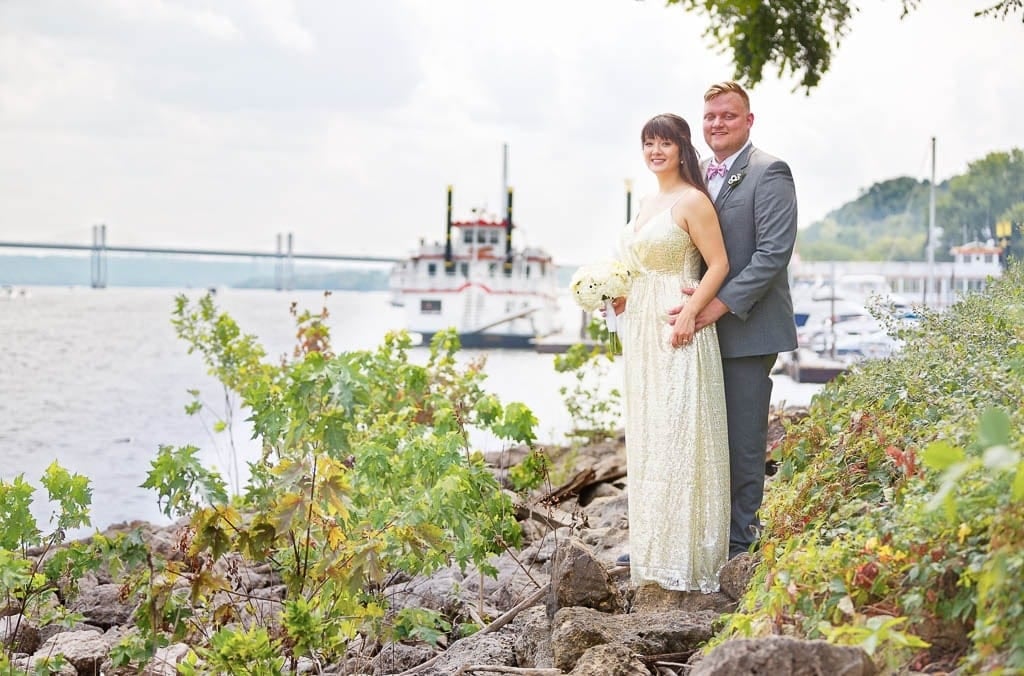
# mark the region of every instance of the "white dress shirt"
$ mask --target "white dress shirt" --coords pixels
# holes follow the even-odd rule
[[[723,162],[726,168],[725,176],[716,176],[707,181],[707,188],[713,200],[717,200],[718,195],[730,174],[730,169],[735,160],[750,144],[749,139],[738,151],[726,158]],[[715,161],[713,157],[711,161]]]

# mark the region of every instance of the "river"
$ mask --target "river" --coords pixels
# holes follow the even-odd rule
[[[23,295],[0,301],[0,477],[7,481],[22,473],[35,486],[43,472],[52,461],[91,478],[93,491],[92,524],[97,527],[132,519],[162,521],[154,493],[140,487],[160,444],[199,446],[202,458],[228,474],[230,447],[226,434],[212,434],[212,418],[185,415],[184,408],[191,400],[188,390],[196,388],[214,409],[224,411],[222,388],[208,375],[199,355],[188,355],[186,345],[176,337],[170,320],[176,294],[184,293],[197,299],[204,291],[146,288],[31,287]],[[519,400],[529,406],[539,419],[537,434],[541,443],[562,443],[571,423],[557,389],[571,383],[571,376],[554,372],[553,356],[526,351],[487,350],[485,388],[506,403]],[[245,332],[255,334],[272,357],[291,352],[296,328],[288,309],[293,300],[302,308],[317,310],[326,302],[319,292],[220,289],[216,296],[217,307],[228,312]],[[385,292],[334,292],[326,300],[335,351],[375,348],[387,331],[402,327],[402,310],[391,306]],[[784,376],[775,376],[774,403],[806,404],[822,386],[796,383]],[[234,439],[241,463],[257,455],[244,422],[235,424]],[[45,532],[52,508],[38,493],[33,511]],[[579,326],[577,312],[566,298],[562,303],[567,325]],[[614,365],[603,386],[614,387],[622,375]],[[423,359],[426,349],[415,349],[412,359]],[[464,359],[479,356],[479,351],[464,351]],[[484,445],[500,442],[483,439],[474,442]]]

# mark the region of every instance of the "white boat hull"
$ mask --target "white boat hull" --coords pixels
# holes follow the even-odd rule
[[[483,283],[465,281],[457,286],[442,288],[405,289],[402,294],[408,330],[422,335],[427,343],[435,333],[451,328],[455,329],[464,347],[482,346],[531,347],[534,337],[550,335],[561,330],[559,319],[560,313],[554,288],[550,293],[543,293],[539,290],[503,289],[499,279],[499,284],[490,285]]]

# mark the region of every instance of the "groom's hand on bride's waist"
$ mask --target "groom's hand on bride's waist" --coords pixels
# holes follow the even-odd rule
[[[720,318],[730,311],[728,307],[715,296],[698,314],[695,319],[695,331],[698,331],[707,326],[713,324]],[[669,324],[674,324],[676,318],[683,306],[679,305],[669,310],[668,320]],[[697,288],[691,287],[681,289],[682,293],[691,296]]]

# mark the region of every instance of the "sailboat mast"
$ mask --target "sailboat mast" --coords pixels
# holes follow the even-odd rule
[[[935,206],[936,156],[936,139],[933,135],[931,139],[931,173],[929,197],[928,233],[927,242],[928,278],[925,285],[925,305],[928,300],[927,294],[930,286],[934,295],[933,303],[938,304],[938,290],[935,283],[935,260]]]
[[[503,168],[502,172],[503,188],[502,196],[505,201],[506,212],[505,217],[505,227],[506,231],[504,272],[506,276],[511,275],[512,269],[512,242],[511,244],[513,226],[512,217],[512,191],[508,184],[508,145],[506,142],[503,146]]]

